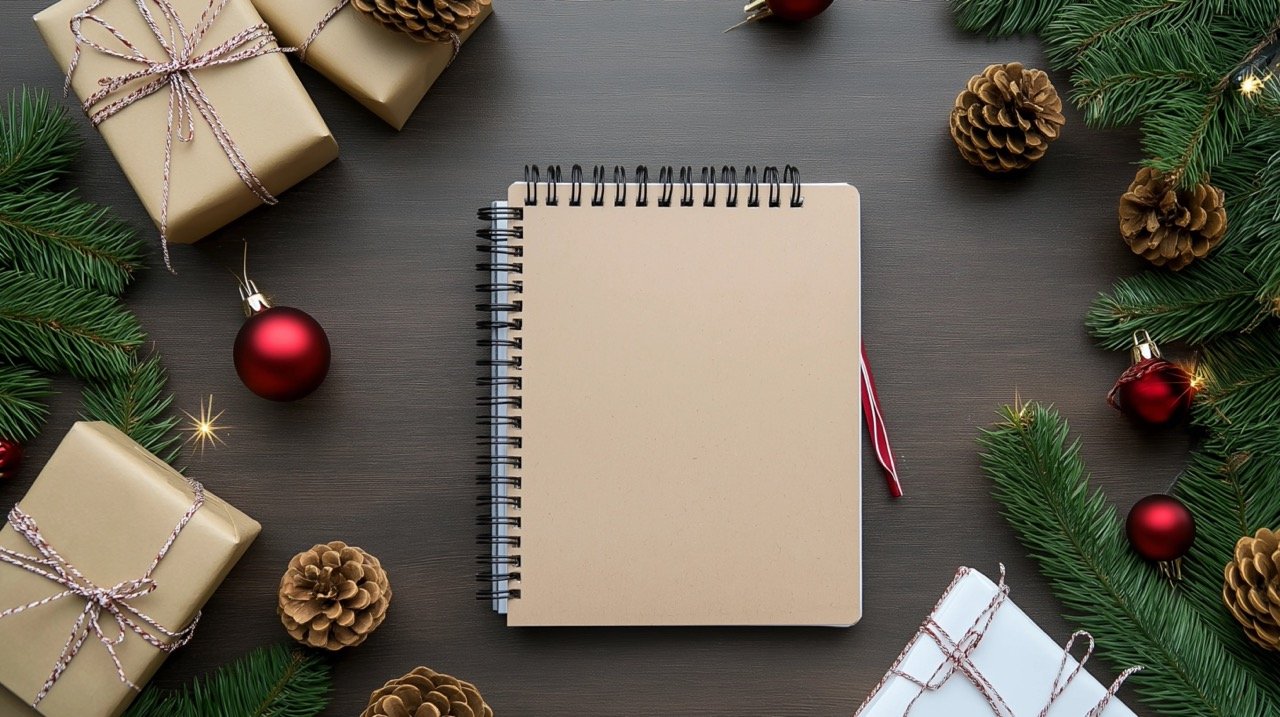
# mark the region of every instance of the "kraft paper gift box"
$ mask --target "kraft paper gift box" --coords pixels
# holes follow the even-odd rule
[[[111,425],[98,422],[76,422],[17,507],[34,521],[44,542],[84,577],[80,584],[146,593],[123,601],[168,631],[179,632],[189,624],[261,530],[258,523],[209,492],[150,575],[152,588],[131,589],[146,572],[195,500],[194,485]],[[0,714],[11,715],[4,708],[18,701],[31,705],[49,680],[89,602],[78,592],[0,618],[0,644],[21,649],[0,649],[0,684],[11,693],[0,698]],[[87,621],[83,623],[87,638],[35,708],[44,717],[118,717],[138,694],[120,679],[110,653]],[[0,612],[38,602],[68,590],[64,585],[5,560],[0,563]],[[147,682],[168,655],[129,628],[114,649],[126,678],[139,687]],[[12,518],[0,532],[0,556],[24,555],[40,559],[44,554],[16,529]],[[122,633],[112,612],[103,607],[96,619],[106,637],[113,640]],[[120,612],[165,644],[176,642],[126,609]]]
[[[447,42],[420,42],[402,33],[383,27],[348,4],[331,18],[301,57],[305,62],[398,130],[402,128],[431,87],[454,59],[454,46]],[[323,18],[340,0],[252,0],[282,42],[295,47],[302,47]],[[490,5],[482,8],[481,14],[459,38],[464,43],[493,11]]]
[[[167,237],[173,243],[193,243],[265,202],[241,177],[245,169],[257,177],[270,200],[332,161],[339,154],[335,140],[283,54],[271,53],[217,66],[194,69],[190,73],[225,128],[226,143],[220,143],[206,118],[193,106],[194,135],[192,141],[180,141],[179,135],[189,128],[179,111],[170,126],[168,85],[103,120],[97,127],[156,226],[161,224],[166,135],[173,134]],[[91,12],[120,31],[121,35],[153,62],[169,59],[138,7],[139,0],[105,0]],[[68,70],[77,46],[71,27],[73,17],[91,7],[91,0],[64,0],[35,15],[36,26],[62,72]],[[70,86],[82,102],[101,88],[100,80],[142,70],[145,66],[83,46]],[[264,22],[249,0],[228,0],[195,49],[196,55],[210,51],[241,32]],[[171,3],[188,34],[193,33],[213,0],[160,0]],[[80,23],[83,37],[114,51],[129,55],[129,48],[94,21]],[[126,84],[97,105],[98,110],[148,84],[153,78],[142,78]],[[167,23],[156,0],[143,0],[167,38]],[[243,171],[236,171],[225,144],[244,158]]]
[[[1063,663],[1064,645],[1054,641],[1008,598],[1003,577],[999,586],[978,571],[962,567],[926,622],[854,717],[1001,717],[1039,717],[1055,686],[1066,680],[1081,663],[1069,655]],[[1082,668],[1068,682],[1047,713],[1049,717],[1084,717],[1107,698],[1108,689]],[[936,640],[924,633],[930,626],[951,646],[963,642],[971,629],[977,645],[969,654],[971,665],[1003,703],[997,710],[979,688],[958,669],[945,678],[949,663]],[[1100,717],[1135,717],[1134,713],[1117,698],[1108,699]],[[1076,640],[1077,652],[1082,651],[1085,637]],[[918,682],[932,685],[924,689]]]

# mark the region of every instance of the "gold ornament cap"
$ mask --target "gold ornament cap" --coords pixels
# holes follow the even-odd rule
[[[1131,349],[1131,360],[1135,364],[1145,360],[1162,358],[1161,352],[1158,346],[1146,330],[1134,331],[1133,338],[1133,346]]]
[[[259,290],[253,280],[246,277],[243,278],[239,287],[239,292],[246,317],[252,316],[272,307],[272,305],[268,297]]]

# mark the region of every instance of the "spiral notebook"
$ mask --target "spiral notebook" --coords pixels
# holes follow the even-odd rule
[[[513,626],[667,625],[852,625],[861,617],[860,258],[860,195],[848,184],[801,184],[796,169],[662,168],[657,171],[595,168],[589,180],[576,165],[565,180],[560,168],[526,169],[525,181],[510,185],[506,198],[481,209],[483,320],[485,359],[482,475],[485,532],[481,596]]]

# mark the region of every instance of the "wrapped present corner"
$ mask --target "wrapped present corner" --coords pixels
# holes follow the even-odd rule
[[[454,59],[460,47],[492,12],[492,4],[486,0],[481,1],[479,12],[466,29],[456,35],[456,45],[450,42],[423,42],[379,24],[342,0],[253,0],[258,10],[282,41],[306,51],[299,53],[300,58],[396,129],[401,129],[435,82]]]
[[[0,531],[0,644],[21,649],[0,649],[0,685],[11,694],[0,699],[0,708],[17,698],[46,717],[115,717],[123,712],[170,652],[191,637],[201,608],[260,531],[260,524],[179,474],[108,423],[76,422]]]
[[[167,242],[193,243],[278,195],[336,158],[337,143],[250,0],[62,0],[34,16],[41,36],[108,145],[140,199]]]
[[[1083,668],[1093,648],[1090,635],[1078,631],[1065,646],[1053,642],[1009,597],[1002,570],[998,585],[976,570],[962,567],[933,610],[877,687],[858,710],[854,717],[983,717],[1040,717],[1046,714],[1065,717],[1136,717],[1115,695],[1126,678],[1140,668],[1129,668],[1106,688]],[[1088,643],[1079,662],[1071,654],[1073,646]]]

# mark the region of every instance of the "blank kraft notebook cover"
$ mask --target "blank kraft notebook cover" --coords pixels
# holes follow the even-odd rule
[[[484,523],[488,525],[484,595],[512,626],[603,625],[852,625],[861,617],[861,517],[859,385],[860,307],[859,194],[850,184],[799,184],[795,170],[722,174],[720,184],[694,183],[692,171],[662,170],[656,183],[641,168],[632,182],[604,180],[603,167],[587,182],[576,167],[567,183],[550,167],[551,182],[532,175],[510,187],[507,199],[483,209],[486,262],[482,327],[489,330],[484,423],[489,424]]]

